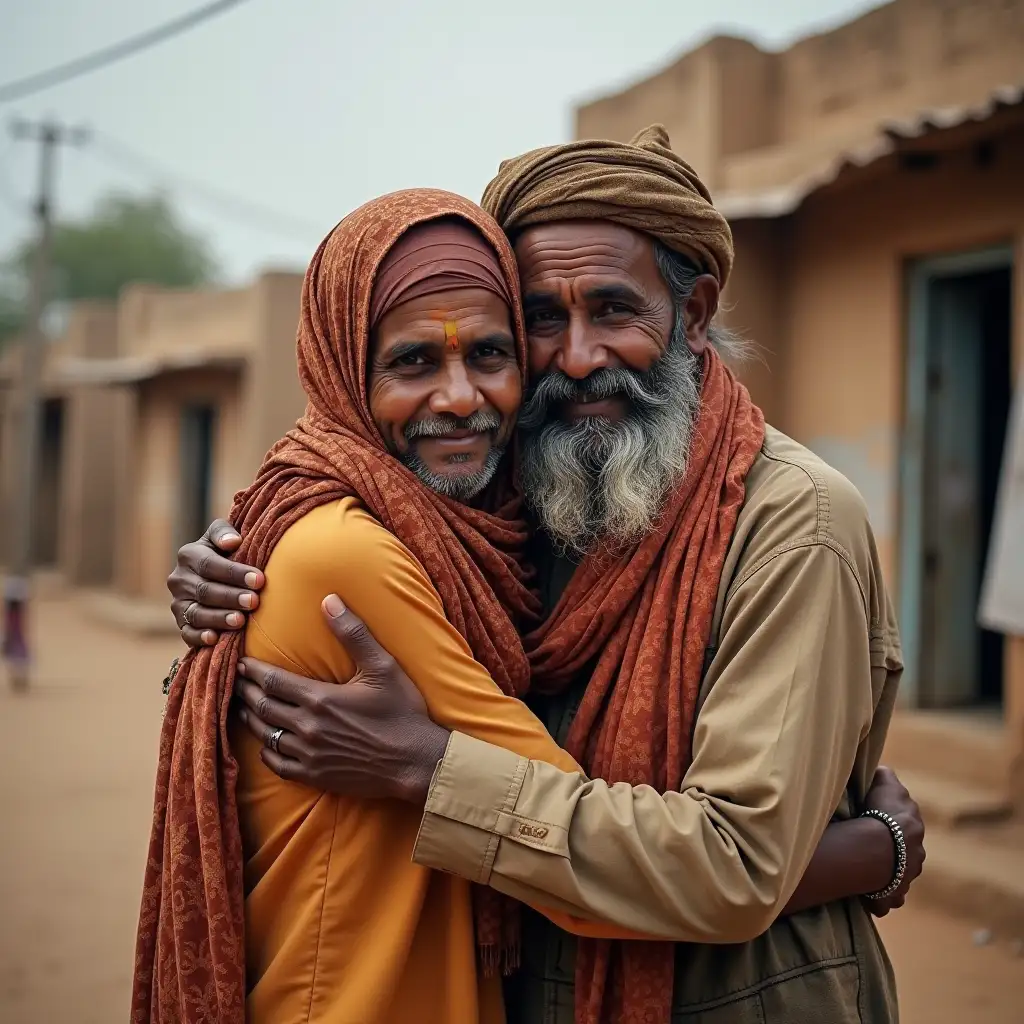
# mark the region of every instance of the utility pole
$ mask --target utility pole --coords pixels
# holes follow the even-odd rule
[[[39,172],[35,214],[38,232],[29,295],[27,323],[16,393],[16,428],[17,454],[8,492],[8,505],[13,527],[10,533],[9,564],[5,590],[5,619],[2,652],[8,663],[11,685],[19,691],[28,687],[30,658],[28,613],[33,555],[34,522],[41,412],[40,397],[42,371],[45,357],[45,340],[42,322],[47,303],[51,268],[52,221],[57,147],[62,144],[83,144],[86,136],[85,130],[67,127],[51,120],[36,123],[16,119],[10,127],[15,139],[33,141],[39,143]]]

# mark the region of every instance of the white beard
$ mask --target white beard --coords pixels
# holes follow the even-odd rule
[[[683,332],[675,330],[667,352],[646,374],[620,368],[598,370],[585,381],[575,381],[556,370],[538,381],[520,416],[523,455],[521,472],[525,496],[558,548],[583,553],[599,542],[617,549],[638,541],[655,526],[668,492],[685,475],[693,430],[699,413],[701,360],[688,349]],[[558,405],[577,397],[583,391],[600,396],[621,393],[630,403],[630,412],[621,422],[591,416],[569,424],[558,418]]]

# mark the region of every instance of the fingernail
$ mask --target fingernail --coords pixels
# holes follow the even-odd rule
[[[243,593],[239,598],[239,603],[242,608],[250,610],[254,607],[255,601],[255,594]]]
[[[217,640],[217,636],[214,631],[206,630],[201,635],[202,640],[205,645],[212,646],[216,644]]]
[[[241,708],[238,712],[239,718],[243,724],[247,724],[247,712],[245,708]]]
[[[223,541],[228,542],[232,542],[242,540],[239,534],[232,532],[228,532],[223,535]]]
[[[244,616],[239,613],[231,613],[227,616],[226,620],[229,626],[237,628],[244,624]]]
[[[260,585],[260,575],[255,572],[249,572],[245,574],[244,581],[246,586],[252,589],[258,589]]]
[[[239,660],[237,664],[237,672],[242,675],[245,675],[247,671],[247,667],[245,662],[243,660]]]
[[[328,616],[332,618],[336,618],[342,615],[345,611],[345,606],[336,594],[330,594],[323,600],[323,607]]]

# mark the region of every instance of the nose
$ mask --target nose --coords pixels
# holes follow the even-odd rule
[[[451,359],[446,361],[444,373],[436,390],[432,393],[429,404],[431,411],[438,414],[447,413],[461,418],[465,418],[480,410],[485,403],[484,397],[470,375],[463,359]]]
[[[570,377],[577,380],[583,380],[595,371],[610,365],[609,352],[597,337],[584,317],[572,316],[563,337],[563,342],[559,349],[555,360],[557,368]]]

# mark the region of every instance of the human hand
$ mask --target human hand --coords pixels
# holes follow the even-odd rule
[[[886,813],[895,819],[902,829],[907,848],[907,863],[902,883],[895,893],[881,900],[867,900],[869,909],[876,917],[883,917],[891,910],[902,907],[911,884],[921,874],[926,856],[924,845],[925,828],[919,806],[891,768],[880,766],[876,771],[865,799],[865,809],[876,809]]]
[[[236,610],[253,611],[258,605],[258,591],[264,584],[264,574],[257,569],[234,562],[222,554],[234,552],[242,541],[238,533],[227,521],[218,519],[213,522],[200,540],[182,546],[178,552],[177,565],[167,579],[167,586],[172,596],[171,609],[183,639],[191,647],[211,646],[217,642],[220,631],[241,629],[245,622],[245,614]]]
[[[437,765],[444,754],[450,732],[432,722],[421,694],[392,656],[379,645],[362,621],[331,594],[322,606],[330,628],[355,663],[356,673],[349,682],[341,685],[309,679],[247,657],[240,662],[234,691],[244,704],[240,712],[244,723],[263,744],[261,759],[278,777],[320,790],[361,798],[397,798],[423,807]]]

